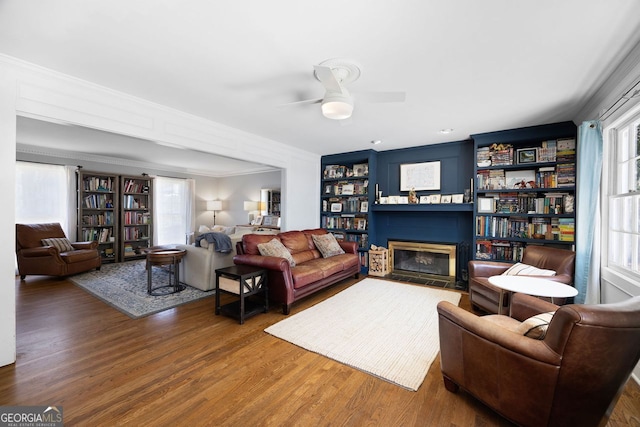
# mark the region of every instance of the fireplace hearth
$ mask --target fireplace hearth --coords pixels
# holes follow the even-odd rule
[[[456,288],[456,244],[450,244],[402,241],[388,241],[390,274],[392,279],[447,288]]]

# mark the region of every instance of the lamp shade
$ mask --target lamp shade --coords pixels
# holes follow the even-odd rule
[[[222,201],[218,200],[214,200],[210,201],[207,201],[207,210],[210,211],[218,211],[222,210]]]
[[[254,201],[244,201],[244,210],[247,211],[254,211],[258,210],[258,202]]]

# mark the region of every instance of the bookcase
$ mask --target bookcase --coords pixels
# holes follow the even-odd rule
[[[119,258],[118,231],[119,217],[118,176],[105,173],[85,171],[80,168],[77,172],[78,216],[77,237],[79,241],[97,241],[99,244],[98,248],[103,262],[116,262]]]
[[[320,226],[329,230],[339,240],[353,241],[357,242],[362,270],[366,272],[368,265],[369,233],[370,225],[369,208],[375,200],[373,190],[369,188],[370,166],[370,155],[366,152],[361,153],[350,153],[343,155],[322,156],[321,201]]]
[[[571,123],[561,123],[531,128],[474,136],[475,168],[476,175],[474,197],[474,259],[484,259],[513,262],[520,261],[525,247],[530,244],[551,245],[572,250],[575,244],[576,150],[576,137],[575,126]]]
[[[146,257],[141,250],[151,246],[153,239],[153,227],[152,223],[153,213],[153,179],[147,175],[135,176],[121,175],[120,180],[120,201],[121,205],[120,212],[120,257],[122,261]]]

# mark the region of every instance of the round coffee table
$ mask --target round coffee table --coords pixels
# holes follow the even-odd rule
[[[500,292],[498,310],[498,314],[502,314],[502,311],[505,291],[523,293],[535,296],[550,297],[554,303],[554,298],[565,298],[572,297],[578,294],[578,290],[571,286],[558,282],[543,278],[526,276],[500,275],[489,277],[488,282],[499,288]]]
[[[147,290],[149,295],[158,296],[167,295],[180,292],[186,288],[180,281],[179,267],[181,260],[186,254],[186,250],[174,249],[156,249],[150,248],[146,250],[146,266],[148,279]],[[163,266],[169,265],[169,284],[154,287],[152,285],[152,266]]]

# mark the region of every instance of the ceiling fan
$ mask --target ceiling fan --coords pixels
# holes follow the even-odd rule
[[[325,93],[323,98],[311,99],[285,104],[283,106],[288,106],[320,103],[323,115],[329,119],[342,120],[349,118],[352,114],[354,106],[354,98],[345,86],[357,80],[360,76],[361,72],[360,67],[351,61],[343,59],[329,59],[314,66],[314,75],[317,80],[321,82],[325,89]],[[403,102],[406,96],[404,92],[356,92],[356,98],[359,101],[372,102]]]

